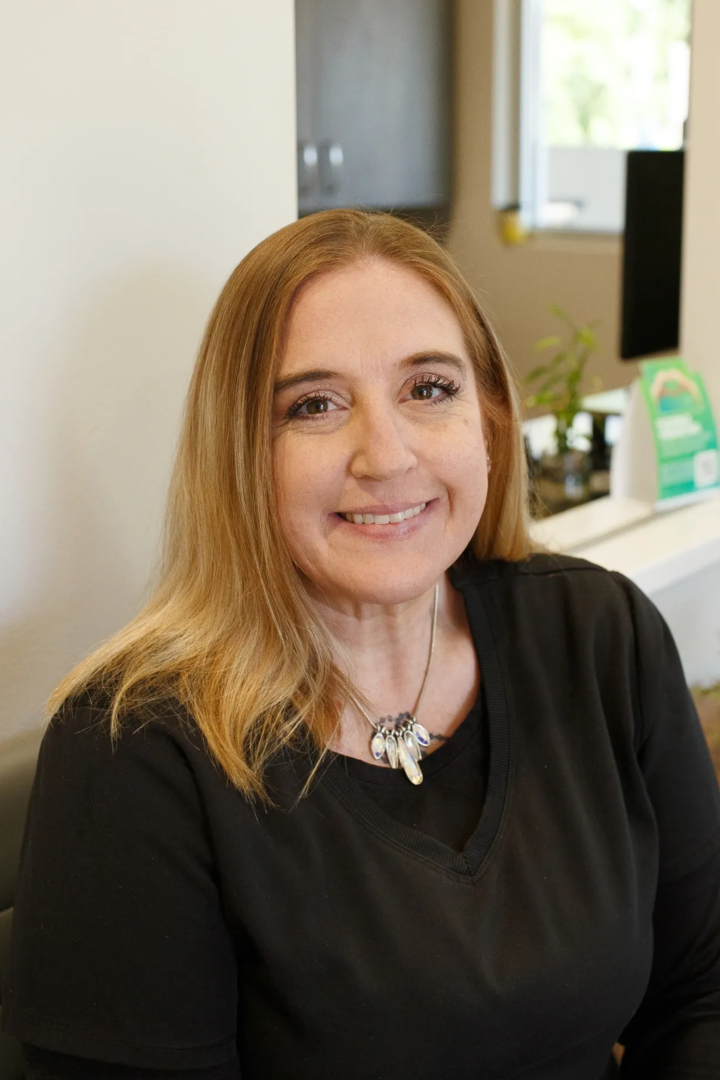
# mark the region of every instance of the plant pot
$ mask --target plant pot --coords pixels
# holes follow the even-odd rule
[[[539,462],[536,477],[537,495],[547,514],[553,514],[588,501],[590,497],[590,485],[591,459],[590,454],[579,450],[569,450],[563,454],[547,454],[542,456]]]

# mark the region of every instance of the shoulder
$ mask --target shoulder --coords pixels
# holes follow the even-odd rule
[[[91,686],[67,698],[48,722],[47,730],[61,730],[66,733],[79,734],[92,732],[95,736],[110,735],[114,696],[110,690],[99,686]],[[192,716],[179,699],[168,694],[144,697],[140,700],[131,702],[120,709],[118,717],[117,736],[135,733],[147,727],[162,729],[168,734],[178,731],[192,733],[198,729]]]
[[[586,625],[595,620],[625,623],[629,629],[637,617],[650,617],[657,610],[639,587],[622,574],[581,558],[548,552],[538,552],[521,561],[487,560],[468,559],[455,565],[450,572],[453,584],[469,598],[480,595],[497,610],[525,612],[528,618],[546,619],[556,613],[568,621]]]
[[[204,766],[194,763],[192,747],[172,701],[128,713],[117,741],[110,738],[109,699],[97,693],[77,695],[62,706],[45,731],[28,809],[13,923],[13,948],[6,989],[9,1028],[19,1039],[68,1054],[163,1068],[176,1077],[191,1063],[212,1065],[233,1052],[237,977],[234,947],[218,889],[217,855],[209,821],[207,796],[198,780]]]
[[[451,569],[451,578],[455,587],[495,585],[518,587],[544,580],[551,581],[551,587],[570,587],[604,589],[611,591],[617,589],[618,583],[628,581],[622,575],[582,558],[551,552],[537,552],[522,560],[508,561],[499,559],[483,560],[468,557],[458,561]]]
[[[188,777],[194,771],[195,763],[204,753],[204,740],[193,718],[177,699],[165,697],[130,706],[120,713],[116,723],[112,719],[113,696],[101,688],[92,688],[67,699],[49,721],[43,736],[38,760],[39,772],[56,777],[98,779],[103,783],[118,784],[126,777],[128,783],[139,783],[142,777]]]
[[[75,858],[79,850],[97,852],[106,842],[134,858],[137,851],[168,844],[202,862],[208,856],[205,829],[208,802],[225,783],[201,742],[200,731],[182,715],[177,701],[158,702],[127,712],[116,734],[110,727],[110,700],[99,694],[81,695],[67,701],[49,722],[41,742],[29,808],[29,826],[34,837],[50,838]]]

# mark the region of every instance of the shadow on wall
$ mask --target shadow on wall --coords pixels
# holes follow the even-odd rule
[[[160,525],[184,397],[203,328],[215,298],[215,285],[160,264],[99,285],[77,321],[77,332],[44,356],[34,410],[21,437],[22,459],[12,463],[19,473],[15,506],[9,506],[10,552],[0,602],[0,739],[39,724],[47,695],[71,666],[133,616],[141,604],[157,556]]]

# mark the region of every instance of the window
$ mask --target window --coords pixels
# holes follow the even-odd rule
[[[683,145],[683,130],[688,108],[690,0],[496,0],[494,139],[494,201],[497,206],[519,203],[525,222],[533,228],[617,232],[623,229],[625,152],[632,148],[677,149]]]

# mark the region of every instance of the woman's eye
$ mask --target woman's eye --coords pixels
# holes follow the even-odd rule
[[[289,417],[309,418],[322,415],[338,408],[330,398],[316,396],[309,398],[303,399],[293,404],[288,412]]]
[[[432,400],[436,395],[438,393],[442,392],[443,388],[436,385],[422,383],[414,386],[412,392],[412,393],[417,400]]]
[[[415,400],[432,402],[450,399],[456,395],[461,388],[453,382],[438,378],[420,380],[414,384],[411,391],[411,395]]]
[[[334,407],[332,402],[327,399],[318,398],[307,402],[302,405],[300,412],[304,409],[307,415],[314,415],[324,413],[330,411],[330,407]]]

